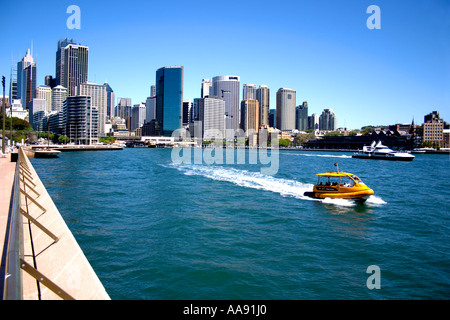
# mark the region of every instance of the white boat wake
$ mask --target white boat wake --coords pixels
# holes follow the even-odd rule
[[[351,156],[347,155],[329,155],[311,154],[294,154],[297,156],[315,157],[319,157],[334,158],[348,159],[352,158]]]
[[[264,175],[258,172],[253,172],[246,170],[241,170],[230,167],[195,165],[171,165],[188,176],[202,176],[213,180],[229,182],[242,187],[257,189],[277,193],[283,196],[288,196],[303,200],[318,201],[339,206],[354,206],[357,204],[353,201],[344,199],[316,199],[304,195],[305,192],[313,190],[313,184],[308,184],[293,180],[277,178],[268,175]],[[377,206],[387,203],[377,196],[370,196],[366,201],[369,205]]]

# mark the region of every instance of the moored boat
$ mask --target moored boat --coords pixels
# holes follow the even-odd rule
[[[60,151],[48,148],[40,148],[33,150],[34,152],[34,157],[37,158],[55,158],[59,156]]]
[[[320,199],[330,198],[335,199],[345,199],[354,200],[358,202],[365,202],[370,196],[374,194],[374,191],[370,188],[358,177],[352,173],[342,172],[341,173],[338,168],[336,172],[317,173],[318,178],[318,182],[313,188],[313,192],[305,192],[304,195],[310,197]]]
[[[386,146],[381,144],[381,140],[377,143],[374,142],[369,146],[364,146],[362,151],[360,151],[352,155],[352,158],[369,159],[375,159],[397,161],[411,161],[416,157],[408,152],[396,152]]]

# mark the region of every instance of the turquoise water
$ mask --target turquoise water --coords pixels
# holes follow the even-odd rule
[[[172,149],[125,149],[120,151],[62,153],[58,159],[32,159],[32,163],[74,235],[112,299],[448,299],[450,295],[450,158],[444,155],[417,155],[413,162],[376,161],[351,158],[351,153],[279,151],[279,171],[273,176],[262,174],[260,164],[177,164],[171,162]],[[354,173],[376,192],[364,205],[356,205],[346,200],[315,200],[302,196],[316,181],[316,173],[335,170],[334,162],[339,162],[340,170]],[[371,264],[379,267],[380,289],[369,289],[366,283],[371,274],[366,272]]]

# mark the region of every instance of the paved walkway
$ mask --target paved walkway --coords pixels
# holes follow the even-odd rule
[[[13,183],[16,163],[10,161],[10,154],[7,154],[4,158],[0,156],[0,260],[3,255],[3,249],[5,241],[6,228],[8,217],[10,202],[11,194]]]

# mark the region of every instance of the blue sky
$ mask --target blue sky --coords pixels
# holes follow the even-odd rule
[[[253,0],[201,1],[192,0],[138,1],[1,1],[0,71],[6,78],[8,93],[11,61],[20,60],[33,43],[33,56],[37,61],[37,85],[43,84],[45,75],[55,75],[55,58],[57,41],[67,36],[89,47],[89,81],[100,83],[108,82],[118,97],[131,97],[133,105],[145,101],[155,80],[155,71],[162,66],[184,65],[184,99],[199,98],[201,80],[219,75],[239,75],[242,83],[267,84],[271,90],[271,109],[275,108],[276,91],[283,86],[297,91],[297,105],[308,100],[309,113],[321,113],[324,108],[332,108],[338,117],[338,127],[358,128],[365,125],[410,123],[414,116],[416,123],[422,123],[425,114],[438,110],[443,118],[450,123],[450,0],[375,0],[257,1]],[[365,12],[369,5],[377,5],[381,11],[381,30],[369,30],[365,22],[371,15]],[[66,23],[70,15],[65,10],[72,4],[81,7],[81,29],[68,30]]]

